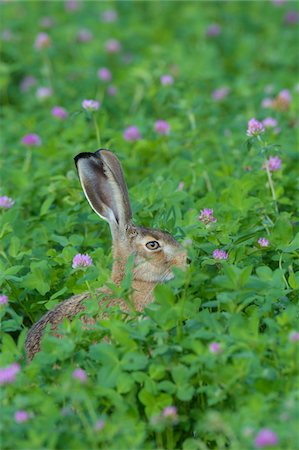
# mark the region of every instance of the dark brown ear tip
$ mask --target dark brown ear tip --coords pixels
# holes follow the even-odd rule
[[[84,158],[88,158],[94,155],[93,153],[89,152],[84,152],[80,153],[74,157],[74,160],[77,167],[77,165],[79,160]]]
[[[74,159],[77,168],[78,161],[80,160],[80,159],[92,157],[97,156],[95,157],[100,157],[100,152],[103,150],[108,151],[110,150],[104,149],[98,149],[97,151],[93,152],[82,152],[75,156]]]

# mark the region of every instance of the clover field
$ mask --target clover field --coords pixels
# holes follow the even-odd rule
[[[81,449],[141,450],[145,449],[220,450],[249,450],[260,448],[291,450],[298,448],[298,355],[299,337],[298,314],[299,262],[298,169],[298,3],[290,1],[214,1],[99,2],[69,0],[40,2],[0,2],[1,40],[0,85],[1,96],[0,275],[0,305],[2,348],[0,359],[1,405],[1,446],[2,450]],[[82,192],[73,159],[77,153],[105,148],[115,151],[124,169],[136,224],[168,230],[187,248],[191,262],[185,273],[175,269],[175,279],[155,289],[156,300],[143,312],[124,317],[118,308],[112,309],[108,320],[98,320],[93,329],[85,330],[79,317],[60,326],[61,339],[45,333],[41,352],[27,365],[24,344],[28,330],[45,312],[72,295],[90,290],[92,299],[87,302],[87,315],[96,316],[98,310],[93,290],[109,282],[112,259],[109,226],[92,211]],[[129,300],[131,280],[129,266],[126,276],[116,293]],[[77,255],[89,255],[85,268]]]

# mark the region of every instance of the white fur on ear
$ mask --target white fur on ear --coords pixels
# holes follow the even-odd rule
[[[110,224],[112,223],[117,225],[117,221],[113,212],[107,205],[103,205],[103,210],[104,208],[105,213],[104,215],[100,214],[100,213],[93,205],[85,189],[84,184],[80,178],[82,189],[88,202],[91,207],[95,212],[97,215]]]

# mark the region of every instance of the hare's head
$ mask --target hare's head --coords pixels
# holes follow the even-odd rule
[[[186,253],[182,246],[168,233],[164,231],[136,226],[132,222],[132,213],[126,185],[120,163],[114,154],[107,150],[99,150],[94,153],[81,153],[74,158],[83,190],[88,201],[96,213],[103,219],[109,223],[113,240],[114,271],[113,278],[118,281],[123,277],[125,265],[130,255],[135,255],[134,264],[134,279],[147,282],[161,282],[169,280],[173,277],[172,267],[184,268],[186,264]]]

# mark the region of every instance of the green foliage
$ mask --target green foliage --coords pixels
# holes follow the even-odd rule
[[[285,22],[288,4],[276,6],[271,2],[116,2],[119,19],[113,23],[100,22],[100,14],[113,5],[105,2],[80,2],[78,10],[66,10],[62,2],[20,2],[0,4],[5,33],[1,35],[0,87],[2,102],[3,149],[1,155],[1,194],[15,199],[12,208],[0,210],[0,295],[8,295],[9,303],[0,305],[2,344],[0,369],[18,361],[21,368],[14,382],[5,384],[1,393],[1,446],[2,450],[49,449],[116,449],[251,450],[260,428],[270,428],[278,435],[278,449],[295,450],[297,443],[298,392],[295,385],[298,374],[298,343],[289,336],[298,327],[299,251],[298,214],[296,210],[296,137],[298,96],[296,27]],[[81,151],[95,151],[99,146],[91,114],[82,113],[81,102],[91,97],[103,103],[94,117],[100,131],[101,147],[116,151],[124,167],[136,223],[168,230],[187,247],[192,262],[185,273],[175,270],[176,279],[155,289],[156,300],[142,313],[133,312],[125,319],[117,307],[111,310],[108,320],[97,320],[93,328],[83,328],[80,317],[60,325],[61,339],[45,332],[41,351],[28,366],[25,359],[24,342],[29,327],[62,300],[88,289],[92,298],[85,303],[89,317],[98,314],[93,290],[108,283],[112,259],[108,226],[90,210],[80,186],[72,158]],[[270,115],[276,119],[281,132],[268,128],[261,140],[246,137],[247,121],[253,117],[261,120]],[[288,108],[265,109],[260,106],[264,97],[274,97],[285,88],[291,92],[292,100]],[[273,197],[263,165],[270,154],[282,158],[282,170],[272,172],[276,201]],[[109,97],[106,84],[96,76],[99,67],[110,68],[118,94]],[[132,259],[128,262],[126,276],[114,294],[130,300]],[[94,264],[86,270],[72,270],[72,258],[78,253],[89,253]],[[37,51],[33,44],[39,31],[46,31],[53,41],[49,48]],[[143,139],[130,143],[123,138],[123,129],[132,124],[138,126]],[[20,142],[23,136],[35,132],[42,138],[42,146],[27,148]],[[213,208],[217,221],[206,225],[197,219],[202,208]],[[153,129],[157,119],[167,120],[172,128],[168,136],[159,136]],[[109,55],[104,49],[105,40],[120,39],[122,52]],[[54,105],[63,106],[70,114],[63,122],[50,114]],[[53,96],[40,101],[34,92],[41,86],[53,87]],[[93,33],[91,42],[78,42],[75,35],[84,27]],[[228,86],[229,94],[219,102],[212,99],[213,90]],[[36,78],[36,84],[24,92],[19,85],[28,74]],[[206,36],[207,27],[214,22],[221,24],[220,36]],[[162,87],[159,76],[173,73],[174,85]],[[162,415],[168,405],[178,408],[175,420]],[[212,257],[215,249],[225,250],[229,256],[225,262]],[[85,382],[72,376],[75,369],[80,367],[88,374]],[[28,421],[15,421],[16,410],[29,413]],[[53,27],[43,30],[44,17],[53,19]],[[262,237],[269,239],[269,247],[262,248],[257,241]],[[219,352],[211,351],[210,343],[219,343]]]

